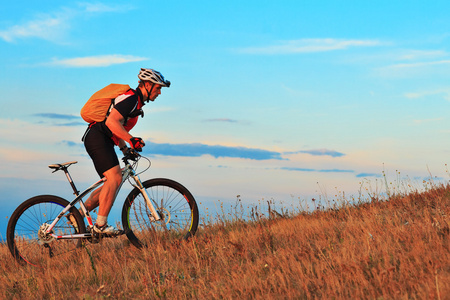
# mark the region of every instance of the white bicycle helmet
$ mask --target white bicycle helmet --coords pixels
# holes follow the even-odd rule
[[[147,68],[141,68],[140,73],[139,71],[138,78],[141,80],[154,82],[153,83],[159,84],[164,87],[170,87],[170,81],[164,79],[163,75],[159,72],[155,70]]]

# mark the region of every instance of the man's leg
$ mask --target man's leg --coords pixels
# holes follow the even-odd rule
[[[107,171],[103,174],[107,179],[103,185],[99,193],[99,209],[97,221],[97,226],[102,226],[106,224],[107,218],[110,211],[113,205],[115,198],[116,193],[121,182],[122,178],[121,170],[118,165]]]
[[[91,192],[91,193],[87,200],[84,203],[85,206],[87,210],[88,211],[90,212],[99,206],[99,196],[103,186],[102,186]],[[82,216],[84,216],[83,212],[80,207],[80,210],[79,210]]]

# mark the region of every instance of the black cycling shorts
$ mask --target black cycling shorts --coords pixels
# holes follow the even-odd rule
[[[110,130],[102,123],[96,123],[89,128],[84,137],[84,144],[87,152],[93,161],[96,170],[100,177],[104,177],[103,173],[116,166],[120,164],[116,153],[114,147],[115,145],[112,139],[112,134]]]

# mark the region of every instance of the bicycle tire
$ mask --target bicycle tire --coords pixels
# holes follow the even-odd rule
[[[193,196],[184,186],[177,182],[169,179],[161,178],[157,178],[146,181],[142,183],[148,194],[155,208],[163,217],[164,227],[161,223],[150,220],[153,218],[150,211],[147,206],[144,197],[136,187],[130,192],[124,204],[122,211],[122,222],[124,230],[128,238],[133,245],[139,248],[147,246],[152,237],[152,233],[157,232],[169,232],[177,238],[182,238],[187,239],[195,234],[198,228],[199,216],[198,208],[195,200]]]
[[[41,195],[30,198],[17,207],[9,219],[7,230],[7,242],[9,250],[15,259],[20,263],[25,265],[28,264],[35,266],[42,267],[48,264],[48,258],[62,255],[71,252],[82,245],[81,239],[46,239],[39,236],[40,227],[45,223],[50,224],[69,203],[67,200],[53,195]],[[85,233],[86,230],[83,218],[76,208],[72,207],[58,222],[53,229],[53,233],[57,235],[63,235],[79,233]],[[65,217],[70,213],[75,217],[76,223],[76,227]]]

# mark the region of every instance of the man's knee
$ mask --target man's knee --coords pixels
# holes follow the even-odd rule
[[[104,173],[104,175],[109,183],[114,183],[118,185],[121,181],[122,179],[122,175],[121,170],[119,166],[116,166],[108,170]]]

